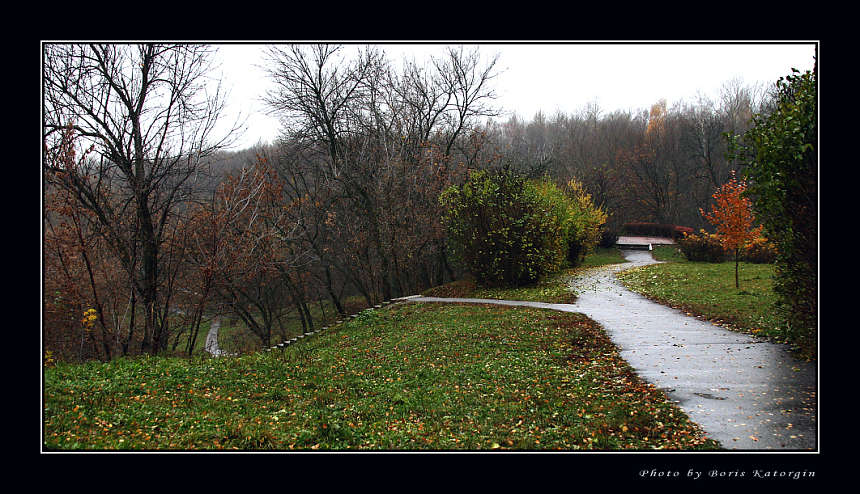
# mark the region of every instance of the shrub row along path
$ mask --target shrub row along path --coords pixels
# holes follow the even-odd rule
[[[621,252],[629,262],[590,269],[572,279],[569,286],[579,294],[575,304],[559,304],[488,299],[446,298],[414,296],[404,300],[416,302],[452,302],[515,305],[583,313],[603,326],[626,360],[642,378],[660,388],[712,438],[720,442],[724,448],[736,450],[815,450],[817,446],[817,372],[815,364],[796,360],[784,345],[775,344],[743,334],[727,330],[652,301],[623,287],[613,274],[620,270],[656,263],[650,252],[627,250]]]

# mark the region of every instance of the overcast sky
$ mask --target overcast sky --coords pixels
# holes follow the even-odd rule
[[[544,43],[478,44],[483,59],[499,54],[498,68],[502,69],[493,86],[499,98],[496,103],[504,109],[529,121],[539,110],[550,116],[556,112],[575,113],[590,103],[597,103],[604,114],[617,110],[635,110],[647,108],[662,98],[671,106],[681,100],[694,102],[699,93],[717,102],[721,86],[732,79],[740,79],[747,85],[772,83],[791,72],[792,67],[804,71],[812,68],[816,44],[808,43],[716,43],[660,44],[640,43],[548,44]],[[264,113],[265,107],[259,100],[271,83],[262,68],[264,44],[218,44],[224,85],[230,92],[228,103],[229,117],[239,112],[247,119],[247,130],[234,149],[246,148],[259,142],[269,142],[279,134],[278,120]],[[399,60],[405,55],[420,62],[430,56],[444,54],[445,44],[380,44],[391,60]]]

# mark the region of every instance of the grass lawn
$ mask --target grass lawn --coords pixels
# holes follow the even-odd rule
[[[681,251],[677,246],[671,245],[659,245],[653,247],[652,254],[654,260],[672,262],[687,262],[686,259]]]
[[[426,290],[421,295],[440,297],[479,298],[545,302],[550,303],[573,303],[576,299],[576,293],[567,288],[567,281],[577,272],[584,269],[610,264],[626,262],[617,248],[597,248],[595,252],[588,254],[580,266],[563,270],[547,277],[536,284],[514,288],[489,288],[478,285],[473,278],[460,280]]]
[[[599,326],[582,315],[518,307],[423,304],[412,303],[364,312],[358,317],[284,349],[233,358],[122,358],[109,363],[61,364],[44,371],[44,442],[48,449],[162,449],[445,450],[590,450],[717,449],[662,392],[638,379]]]
[[[617,248],[607,248],[599,247],[593,252],[588,254],[585,258],[583,262],[577,269],[581,269],[606,265],[610,264],[623,263],[628,262],[621,254],[620,250]]]
[[[785,336],[773,307],[776,297],[772,290],[774,267],[768,264],[740,263],[739,272],[740,289],[735,288],[735,262],[712,263],[687,261],[674,246],[662,246],[654,249],[653,254],[655,259],[669,262],[621,271],[616,276],[625,286],[654,300],[683,310],[693,315],[699,316],[731,329],[784,342]]]

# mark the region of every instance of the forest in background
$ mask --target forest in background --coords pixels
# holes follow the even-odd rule
[[[475,49],[446,50],[426,64],[408,63],[398,70],[372,46],[349,59],[333,45],[273,47],[268,54],[268,70],[277,88],[265,96],[268,108],[282,118],[284,128],[278,143],[232,152],[225,151],[231,136],[213,135],[223,109],[222,93],[203,90],[202,82],[213,52],[203,45],[45,45],[44,112],[43,343],[62,360],[108,359],[142,353],[192,352],[203,320],[219,312],[240,319],[266,347],[287,314],[298,315],[307,330],[316,327],[310,305],[324,300],[343,314],[345,297],[358,296],[369,306],[456,279],[463,273],[449,258],[438,195],[448,186],[462,184],[470,170],[505,168],[533,178],[546,176],[561,185],[575,178],[609,215],[606,230],[617,232],[625,221],[677,224],[699,229],[709,227],[699,211],[709,209],[713,191],[744,166],[727,158],[726,134],[741,135],[749,128],[752,116],[773,111],[773,88],[751,87],[736,80],[725,83],[718,102],[702,98],[668,107],[665,101],[643,102],[647,110],[606,112],[591,104],[574,114],[534,115],[529,121],[505,116],[494,100],[498,58],[486,59]]]

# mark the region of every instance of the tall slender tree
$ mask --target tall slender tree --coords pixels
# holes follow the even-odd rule
[[[187,44],[167,45],[149,43],[136,45],[96,44],[44,44],[44,134],[46,183],[70,191],[81,206],[92,212],[100,233],[124,267],[143,309],[143,350],[155,354],[168,343],[164,336],[171,275],[166,266],[170,260],[163,246],[173,227],[171,223],[193,191],[192,185],[213,152],[228,144],[232,131],[222,138],[214,139],[214,129],[223,108],[223,93],[207,84],[211,65],[211,47]],[[84,167],[67,167],[51,157],[60,150],[65,132],[73,130],[76,145],[93,146],[96,158]],[[130,216],[136,218],[132,228],[123,228],[123,219]]]

